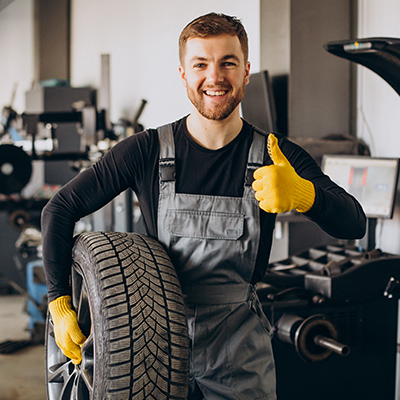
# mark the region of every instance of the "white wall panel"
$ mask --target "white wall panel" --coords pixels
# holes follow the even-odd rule
[[[359,137],[369,145],[373,156],[380,157],[400,157],[400,96],[379,76],[367,68],[359,66],[358,71],[357,131]],[[358,38],[373,37],[395,37],[400,38],[400,26],[399,22],[400,4],[399,0],[359,0],[359,25]],[[394,218],[390,220],[379,222],[376,237],[378,247],[387,252],[400,255],[400,196],[398,192]]]
[[[22,113],[25,109],[25,92],[31,88],[34,75],[34,58],[33,47],[34,43],[33,34],[33,0],[15,0],[0,11],[0,53],[1,57],[0,64],[0,111],[4,106],[9,105],[14,85],[17,85],[16,97],[13,106],[15,110]]]

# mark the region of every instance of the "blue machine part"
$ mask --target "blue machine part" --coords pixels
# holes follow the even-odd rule
[[[28,324],[28,328],[31,333],[34,333],[38,325],[42,325],[45,324],[45,316],[43,310],[46,310],[47,300],[47,289],[45,279],[43,264],[43,260],[35,260],[27,264],[27,288],[29,296],[27,303],[27,312],[30,317]],[[32,300],[32,299],[36,301],[36,305]]]

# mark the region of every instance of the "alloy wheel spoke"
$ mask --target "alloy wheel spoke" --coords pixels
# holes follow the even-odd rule
[[[48,400],[91,400],[93,396],[94,343],[94,339],[92,334],[91,323],[90,306],[84,279],[76,268],[73,268],[72,275],[72,304],[77,314],[78,323],[87,339],[82,346],[82,361],[79,365],[75,365],[61,352],[56,343],[54,335],[54,325],[50,315],[49,315],[47,333],[47,378]]]

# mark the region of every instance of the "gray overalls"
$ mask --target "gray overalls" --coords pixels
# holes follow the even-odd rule
[[[243,399],[248,400],[275,399],[275,370],[271,345],[271,327],[263,312],[254,288],[250,283],[255,266],[260,236],[259,206],[250,183],[245,183],[243,198],[203,195],[181,194],[175,192],[175,148],[171,124],[158,128],[160,143],[160,190],[158,212],[158,239],[165,247],[177,271],[185,298],[191,347],[189,399]],[[265,138],[255,131],[253,141],[249,152],[246,176],[263,163]]]

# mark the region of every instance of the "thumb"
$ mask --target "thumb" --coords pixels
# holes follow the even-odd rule
[[[71,333],[70,334],[71,340],[77,345],[81,345],[86,341],[86,337],[84,336],[80,330],[79,331],[75,331]]]
[[[288,162],[286,158],[279,147],[277,138],[273,134],[269,134],[267,143],[268,151],[270,157],[274,165],[276,165]]]
[[[74,324],[73,324],[72,328],[69,333],[71,340],[77,345],[81,345],[86,341],[86,337],[83,334],[77,322]]]

